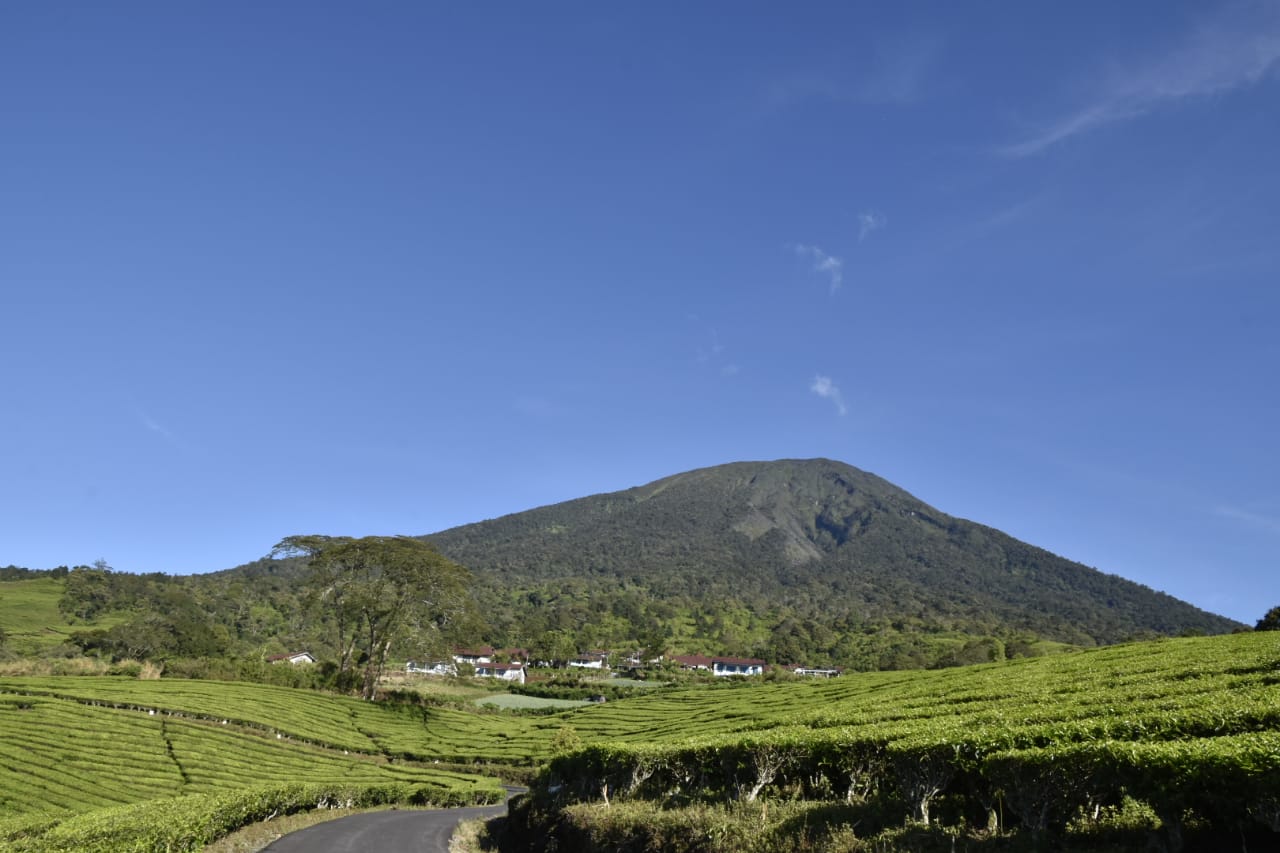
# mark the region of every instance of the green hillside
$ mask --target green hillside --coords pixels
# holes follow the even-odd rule
[[[15,654],[33,655],[64,643],[77,631],[111,627],[123,620],[122,614],[110,614],[96,619],[80,621],[76,624],[69,622],[59,610],[59,604],[65,589],[65,580],[47,573],[33,578],[14,580],[0,580],[0,628],[7,634],[6,647]]]
[[[882,479],[842,463],[821,459],[736,463],[684,473],[629,490],[579,499],[444,531],[427,537],[445,554],[473,570],[496,637],[533,642],[547,632],[589,625],[579,647],[656,637],[684,650],[759,656],[775,662],[829,661],[864,669],[932,666],[1019,655],[1028,637],[1088,647],[1143,636],[1226,632],[1241,626],[1156,591],[1057,556],[982,525],[949,516]],[[966,642],[991,637],[1001,642],[965,651]]]

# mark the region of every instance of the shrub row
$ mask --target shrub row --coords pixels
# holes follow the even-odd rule
[[[793,730],[759,735],[688,742],[683,745],[595,745],[555,759],[536,785],[537,796],[554,803],[640,799],[678,805],[700,802],[752,801],[763,795],[775,798],[879,803],[919,822],[929,823],[935,803],[946,801],[950,815],[971,824],[992,821],[1000,808],[1033,833],[1060,830],[1085,807],[1117,804],[1127,795],[1148,804],[1173,834],[1189,812],[1217,827],[1234,827],[1259,822],[1280,832],[1280,731],[1163,742],[1098,741],[1028,749],[1012,749],[995,739],[968,736],[956,730],[891,740]]]

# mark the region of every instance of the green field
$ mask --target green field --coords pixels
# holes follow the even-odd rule
[[[23,839],[22,826],[185,795],[218,796],[256,784],[402,785],[451,797],[492,797],[495,784],[439,769],[432,762],[548,766],[540,790],[558,790],[558,809],[595,801],[605,789],[613,798],[673,807],[693,802],[820,801],[844,804],[874,800],[904,821],[975,819],[979,800],[1000,790],[1007,826],[1061,829],[1091,796],[1099,804],[1136,796],[1169,822],[1194,811],[1201,819],[1265,822],[1270,797],[1280,804],[1280,633],[1258,633],[1129,644],[1045,658],[937,671],[868,673],[812,682],[733,680],[535,715],[432,705],[372,703],[335,695],[264,685],[171,679],[143,680],[115,677],[0,678],[0,830],[8,822],[11,839]],[[552,759],[568,728],[584,749]],[[1213,788],[1228,792],[1240,805],[1227,808],[1210,794]],[[1065,779],[1060,789],[1028,780]]]
[[[53,577],[43,576],[37,578],[0,582],[0,624],[8,636],[7,642],[10,649],[18,654],[33,655],[68,640],[73,632],[97,628],[109,628],[127,618],[124,614],[113,614],[94,621],[68,624],[58,608],[65,585],[64,581]]]
[[[546,698],[514,694],[497,694],[473,700],[476,705],[482,707],[488,706],[508,710],[524,710],[563,709],[583,707],[592,703],[585,700]]]

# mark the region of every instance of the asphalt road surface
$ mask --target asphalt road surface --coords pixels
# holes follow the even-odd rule
[[[264,849],[273,853],[447,853],[450,838],[460,821],[506,814],[507,805],[503,803],[491,806],[426,810],[398,810],[364,813],[319,824],[284,836]]]

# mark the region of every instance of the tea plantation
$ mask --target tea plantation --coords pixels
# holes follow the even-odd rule
[[[820,681],[727,680],[541,715],[369,702],[315,692],[251,684],[93,677],[0,678],[0,849],[191,849],[245,821],[332,802],[485,802],[501,797],[498,782],[440,768],[475,762],[544,768],[532,792],[511,818],[529,850],[543,843],[587,844],[607,822],[610,832],[643,836],[662,819],[758,806],[810,828],[815,808],[848,840],[924,827],[970,841],[1067,839],[1128,820],[1173,850],[1185,839],[1226,837],[1280,839],[1280,633],[1258,633],[1129,644],[1053,657],[938,671],[867,673]],[[798,849],[780,829],[754,833],[758,849]],[[173,797],[184,797],[183,820],[159,819]],[[814,849],[838,849],[834,834]],[[902,840],[879,849],[918,849]]]

